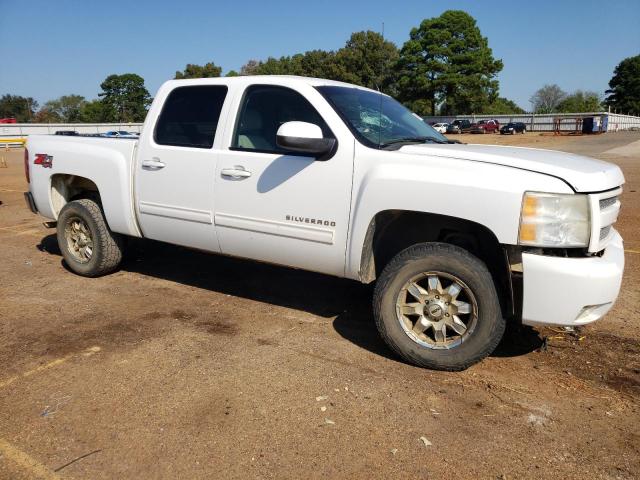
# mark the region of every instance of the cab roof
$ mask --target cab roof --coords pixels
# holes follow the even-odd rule
[[[376,92],[375,90],[349,83],[332,80],[291,75],[249,75],[245,76],[223,77],[189,79],[171,80],[164,82],[174,87],[178,85],[202,85],[217,84],[226,85],[237,84],[244,85],[260,83],[265,84],[275,84],[284,86],[306,84],[314,87],[321,86],[336,86],[361,89]]]

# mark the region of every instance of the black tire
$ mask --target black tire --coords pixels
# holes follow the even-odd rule
[[[498,296],[491,276],[485,264],[466,250],[449,244],[437,243],[424,243],[414,245],[397,254],[384,269],[377,282],[374,294],[373,307],[376,324],[381,336],[391,349],[408,362],[418,366],[437,370],[456,371],[463,370],[485,358],[494,350],[502,338],[506,323],[502,315]],[[448,349],[436,349],[424,346],[413,339],[404,331],[396,312],[396,301],[404,285],[416,275],[430,271],[436,271],[455,276],[463,281],[475,297],[477,304],[477,318],[475,327],[463,343]]]
[[[59,246],[66,264],[74,272],[85,277],[95,277],[107,274],[117,269],[122,259],[124,247],[124,240],[123,236],[113,232],[109,229],[100,206],[96,201],[89,199],[79,199],[67,203],[61,210],[57,223],[57,237]],[[92,253],[89,259],[82,261],[74,254],[67,238],[66,230],[72,221],[82,220],[90,232],[93,245]]]

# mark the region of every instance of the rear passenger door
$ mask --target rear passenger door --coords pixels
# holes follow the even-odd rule
[[[216,252],[220,250],[215,233],[213,216],[215,173],[218,150],[215,143],[219,131],[218,127],[227,93],[227,87],[223,85],[194,85],[175,88],[170,91],[159,111],[150,111],[139,143],[135,170],[135,190],[137,215],[144,237]]]

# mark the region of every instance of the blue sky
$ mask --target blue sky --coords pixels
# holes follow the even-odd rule
[[[408,37],[409,31],[423,19],[439,15],[446,9],[462,9],[474,16],[496,57],[504,61],[504,69],[499,75],[501,94],[528,109],[530,95],[544,83],[557,83],[565,90],[586,89],[604,92],[616,64],[625,57],[640,54],[640,0],[596,1],[592,0],[478,1],[446,0],[348,2],[344,1],[306,2],[283,0],[229,2],[184,0],[173,2],[163,0],[149,1],[0,0],[0,94],[9,93],[33,97],[40,102],[74,92],[95,99],[102,80],[111,73],[136,73],[143,76],[152,95],[162,82],[170,78],[187,63],[203,63],[213,61],[227,70],[240,68],[247,60],[292,54],[313,49],[339,49],[352,32],[369,29],[380,31],[384,21],[386,37],[400,47]]]

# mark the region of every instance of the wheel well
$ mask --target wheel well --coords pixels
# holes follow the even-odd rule
[[[53,209],[57,217],[63,207],[70,201],[85,198],[93,199],[99,202],[100,196],[97,185],[91,180],[87,178],[79,176],[66,174],[56,174],[51,177],[51,197]]]
[[[395,210],[379,212],[371,221],[366,234],[361,259],[360,280],[368,284],[376,279],[390,260],[401,251],[414,244],[426,242],[440,242],[455,245],[464,249],[484,261],[492,276],[499,295],[503,312],[507,317],[513,314],[513,301],[511,277],[505,251],[491,230],[481,224],[460,218],[430,213]]]

